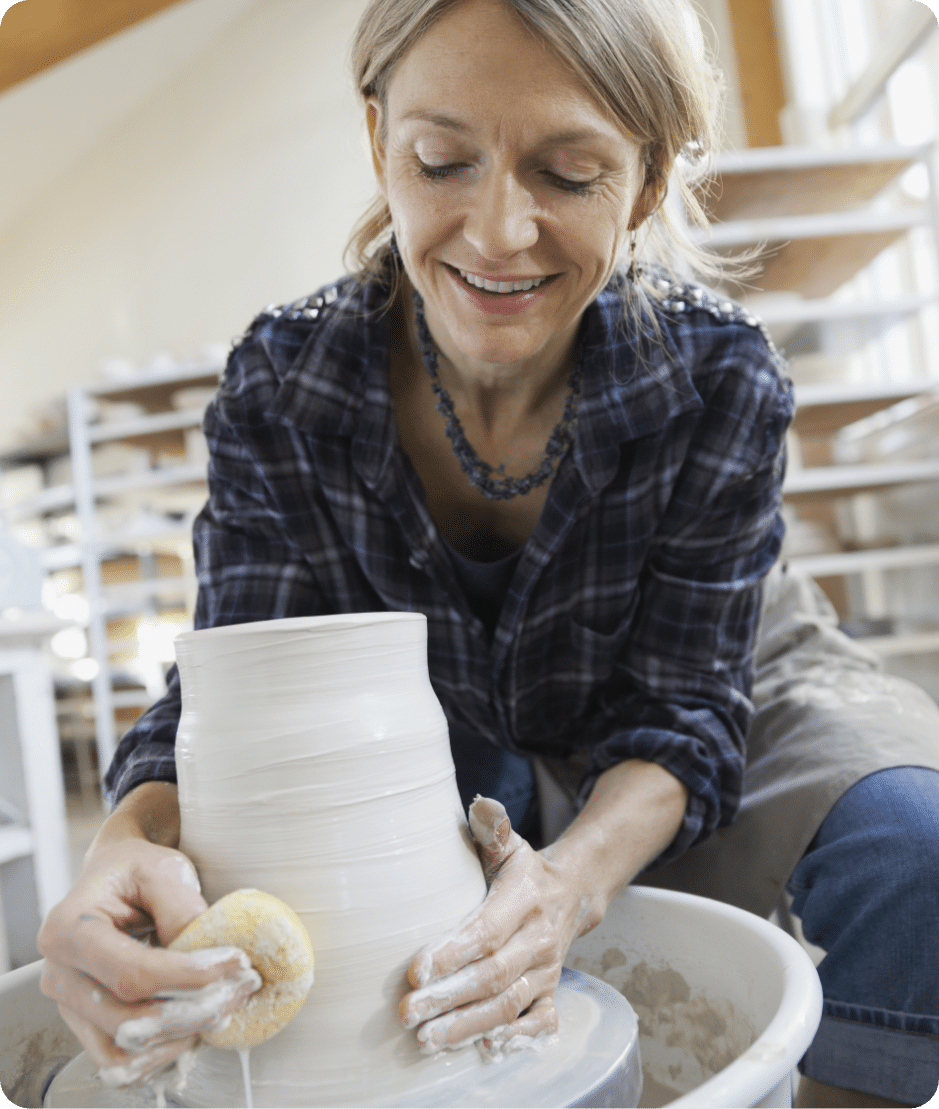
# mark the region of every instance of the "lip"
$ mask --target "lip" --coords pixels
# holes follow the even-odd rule
[[[465,282],[456,268],[445,263],[444,268],[459,290],[471,299],[476,306],[486,313],[496,315],[513,315],[524,311],[541,298],[551,286],[556,275],[551,275],[538,287],[516,293],[506,294],[488,293]],[[531,279],[530,275],[513,276],[507,275],[500,275],[489,279],[500,281],[518,281]],[[472,271],[467,271],[482,278],[490,275],[479,275]]]

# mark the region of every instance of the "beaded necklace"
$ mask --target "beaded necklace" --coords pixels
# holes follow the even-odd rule
[[[452,399],[439,379],[437,350],[427,327],[420,295],[414,290],[413,295],[417,333],[425,366],[430,377],[433,390],[437,398],[436,409],[446,419],[446,433],[451,442],[454,454],[471,484],[489,500],[504,500],[527,494],[550,479],[575,438],[581,390],[583,341],[579,342],[570,378],[563,416],[548,439],[544,458],[537,468],[522,478],[506,476],[504,463],[496,469],[480,457],[469,442],[455,411]]]

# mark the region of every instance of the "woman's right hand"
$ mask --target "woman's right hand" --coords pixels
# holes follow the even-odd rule
[[[38,946],[45,959],[40,985],[43,993],[57,1002],[62,1016],[111,1085],[131,1085],[160,1070],[195,1042],[197,1034],[238,1006],[251,990],[243,987],[211,1020],[187,1027],[185,1021],[167,1024],[164,1003],[153,998],[160,991],[201,988],[221,979],[243,975],[244,957],[233,948],[228,959],[206,966],[206,958],[162,949],[193,919],[207,908],[193,864],[165,840],[178,838],[178,812],[174,787],[165,786],[155,791],[141,786],[109,817],[89,851],[80,878],[66,897],[50,911],[39,933]],[[157,1033],[140,1051],[126,1052],[114,1040],[123,1022],[153,1016]],[[133,936],[154,930],[161,947],[150,946]],[[140,813],[148,795],[156,800],[156,812]],[[157,836],[144,834],[159,828]]]

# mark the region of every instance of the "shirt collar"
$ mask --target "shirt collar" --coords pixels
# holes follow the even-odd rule
[[[678,415],[704,407],[675,334],[691,325],[658,309],[658,331],[648,322],[627,321],[623,315],[623,296],[617,276],[585,311],[582,334],[584,367],[577,433],[572,458],[588,488],[598,489],[611,480],[618,466],[620,445],[658,433]],[[324,318],[285,375],[269,414],[310,434],[323,437],[354,437],[356,468],[373,487],[388,464],[396,442],[388,375],[390,336],[387,286],[376,279],[363,284],[345,278],[338,286],[335,301],[323,309]]]
[[[688,366],[688,357],[681,354],[674,333],[684,323],[657,311],[658,331],[647,320],[626,319],[623,312],[623,293],[617,276],[586,310],[584,324],[584,372],[578,431],[572,458],[588,486],[596,490],[612,479],[619,463],[620,445],[660,433],[677,415],[704,407]]]
[[[353,437],[356,442],[355,464],[371,486],[375,484],[388,461],[396,439],[387,370],[390,344],[387,286],[376,279],[363,284],[352,278],[340,280],[332,303],[321,308],[322,318],[304,325],[314,331],[286,373],[268,411],[270,416],[317,438]]]

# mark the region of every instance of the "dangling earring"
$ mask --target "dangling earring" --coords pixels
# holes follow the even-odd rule
[[[641,268],[637,264],[636,258],[637,238],[637,229],[633,228],[630,232],[629,249],[629,265],[626,275],[629,280],[634,281],[641,275]]]

